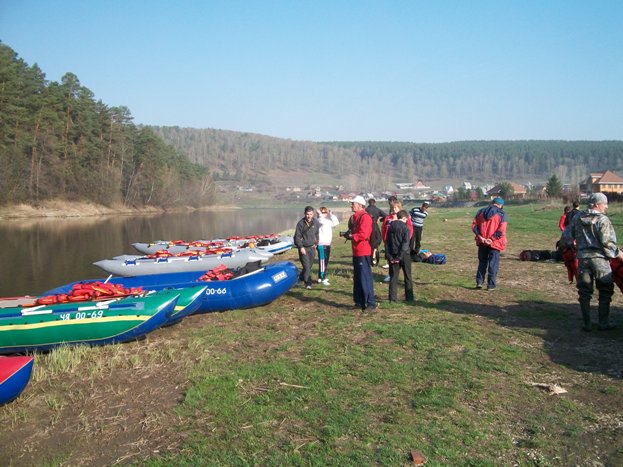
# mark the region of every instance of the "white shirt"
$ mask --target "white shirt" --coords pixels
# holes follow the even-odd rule
[[[318,221],[320,225],[318,237],[319,238],[318,245],[331,245],[332,239],[332,231],[333,227],[338,225],[339,221],[336,216],[332,213],[328,213],[318,217]]]

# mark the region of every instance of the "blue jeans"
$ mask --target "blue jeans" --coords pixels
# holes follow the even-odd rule
[[[354,303],[362,308],[376,305],[375,301],[373,285],[372,266],[371,264],[372,260],[371,256],[353,256],[354,278],[353,295]]]
[[[500,251],[492,248],[486,245],[480,245],[478,248],[478,257],[479,263],[476,278],[476,283],[481,286],[484,282],[487,271],[488,269],[488,274],[487,287],[491,289],[496,288],[496,277],[498,272],[499,266]]]

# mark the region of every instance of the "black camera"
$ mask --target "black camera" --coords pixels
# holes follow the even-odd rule
[[[339,236],[345,238],[346,240],[350,240],[352,238],[352,234],[351,230],[346,230],[348,231],[343,231],[339,232]]]

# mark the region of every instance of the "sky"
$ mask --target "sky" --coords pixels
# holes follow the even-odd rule
[[[28,65],[38,64],[49,81],[58,81],[70,71],[107,106],[128,106],[136,124],[224,129],[305,141],[395,141],[427,143],[473,140],[623,140],[623,1],[617,0],[375,0],[0,0],[0,41],[14,50]]]

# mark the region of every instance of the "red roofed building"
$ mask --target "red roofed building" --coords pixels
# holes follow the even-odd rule
[[[518,183],[509,182],[513,189],[513,194],[512,199],[522,199],[526,197],[527,193],[526,188],[522,185],[516,184]],[[501,190],[501,186],[499,183],[485,193],[492,199],[500,195]]]
[[[591,173],[589,177],[585,181],[580,184],[580,191],[596,193],[598,192],[623,194],[623,178],[612,172],[612,171],[607,170],[603,172]]]

